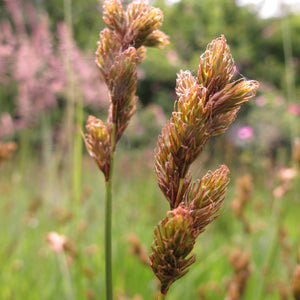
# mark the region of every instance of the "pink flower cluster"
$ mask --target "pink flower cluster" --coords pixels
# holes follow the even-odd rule
[[[58,24],[57,29],[58,42],[56,42],[49,29],[48,19],[47,15],[37,15],[31,2],[24,3],[20,0],[4,0],[7,11],[10,15],[13,24],[7,19],[2,20],[0,24],[0,84],[11,87],[17,91],[16,99],[9,100],[14,102],[14,111],[0,111],[0,137],[10,133],[14,129],[35,125],[40,114],[53,108],[57,105],[57,97],[65,95],[70,74],[66,67],[66,60],[69,60],[76,85],[76,94],[84,99],[84,105],[104,105],[107,101],[104,83],[100,79],[99,72],[93,62],[93,56],[88,57],[79,50],[71,36],[70,32],[65,23]],[[25,18],[30,23],[25,28]],[[18,121],[14,120],[16,116]]]
[[[287,111],[291,114],[296,116],[300,115],[300,105],[293,103],[291,104],[289,104],[287,108]]]
[[[237,134],[238,138],[242,140],[247,140],[249,139],[253,136],[254,132],[252,127],[250,126],[244,126],[240,128],[239,127]]]
[[[64,248],[65,243],[66,245],[67,240],[66,236],[58,234],[57,232],[49,232],[46,237],[46,241],[47,241],[50,247],[54,252],[59,253],[63,252]]]

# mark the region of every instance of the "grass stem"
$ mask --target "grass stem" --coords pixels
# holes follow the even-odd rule
[[[291,35],[289,22],[286,15],[282,20],[282,35],[284,55],[285,70],[286,88],[287,103],[290,104],[295,102],[296,96],[295,89],[296,91],[295,84],[295,72],[292,59],[293,59],[292,43],[292,39]],[[293,147],[294,140],[297,133],[294,124],[294,120],[290,116],[289,121],[290,129],[291,147]]]
[[[105,208],[105,260],[106,282],[106,300],[111,300],[113,299],[112,294],[112,260],[111,253],[112,245],[111,238],[112,204],[112,184],[111,180],[105,182],[106,191]]]
[[[72,283],[69,271],[67,262],[66,257],[64,252],[60,252],[62,253],[58,253],[57,257],[58,257],[60,267],[64,285],[65,293],[66,300],[74,300],[74,296],[73,292]]]
[[[111,151],[110,158],[110,166],[109,177],[107,181],[106,179],[105,186],[106,190],[105,205],[105,255],[106,291],[106,300],[113,300],[112,277],[112,237],[111,233],[112,221],[112,178],[114,158],[114,150]],[[113,125],[111,137],[111,149],[114,149],[115,141],[115,136],[116,126],[114,123]]]
[[[166,295],[165,295],[161,293],[160,293],[158,297],[158,300],[164,300],[166,297]]]
[[[82,190],[81,192],[82,170],[82,146],[83,148],[81,130],[83,122],[83,107],[82,98],[81,96],[76,104],[76,122],[77,128],[76,133],[74,138],[73,157],[73,192],[74,206],[76,210],[76,219],[78,220],[79,219],[80,209],[81,203],[80,205],[81,196]]]

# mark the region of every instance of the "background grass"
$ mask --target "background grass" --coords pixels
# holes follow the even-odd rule
[[[1,167],[0,180],[0,234],[1,238],[0,257],[1,281],[0,288],[0,299],[104,299],[104,247],[103,243],[104,199],[104,184],[102,176],[92,161],[84,155],[82,179],[82,193],[79,212],[77,216],[74,202],[67,184],[57,170],[55,176],[45,173],[46,167],[36,158],[28,159],[24,170],[20,169],[18,155],[13,160],[5,162]],[[234,247],[238,246],[251,253],[251,274],[244,299],[281,299],[277,286],[278,280],[283,281],[289,290],[290,275],[287,263],[284,259],[284,250],[278,239],[278,229],[284,226],[287,231],[287,241],[291,247],[289,258],[291,263],[296,265],[296,253],[299,246],[299,195],[294,187],[281,199],[273,199],[272,190],[277,184],[276,177],[267,170],[257,178],[254,177],[254,193],[246,212],[246,217],[253,228],[251,234],[244,233],[242,224],[234,216],[230,204],[235,196],[235,179],[240,174],[236,169],[232,169],[231,178],[223,211],[220,217],[200,236],[193,252],[197,254],[197,261],[186,276],[175,283],[168,294],[168,299],[202,299],[196,294],[201,285],[206,291],[207,299],[224,299],[226,292],[226,283],[233,273],[228,258]],[[153,237],[153,228],[165,216],[168,206],[157,186],[152,164],[152,152],[148,151],[118,151],[114,174],[113,233],[113,270],[115,295],[119,300],[122,296],[133,297],[138,294],[145,300],[155,299],[157,284],[151,269],[140,262],[138,258],[129,253],[128,235],[133,232],[149,250]],[[54,253],[46,242],[46,234],[52,231],[68,236],[76,252],[75,257],[70,261],[67,250],[65,255]],[[202,173],[198,167],[207,167],[199,163],[194,166],[193,173]],[[63,266],[66,261],[69,267]]]

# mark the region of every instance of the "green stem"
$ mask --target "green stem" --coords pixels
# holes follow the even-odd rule
[[[291,103],[295,102],[296,97],[295,92],[295,71],[292,62],[293,55],[292,50],[292,42],[291,37],[290,28],[287,15],[285,16],[282,21],[282,30],[283,48],[284,52],[285,70],[286,83],[287,97],[287,103]],[[294,124],[294,120],[293,118],[289,118],[290,131],[291,143],[291,147],[293,147],[293,145],[294,139],[297,134]]]
[[[80,208],[81,189],[82,171],[82,140],[81,129],[83,121],[83,112],[82,97],[78,97],[78,101],[76,104],[76,122],[77,128],[74,140],[73,155],[73,192],[74,206],[76,210],[76,217],[75,219],[79,220]]]
[[[73,292],[72,283],[65,255],[64,251],[60,253],[58,253],[59,264],[61,271],[63,281],[65,292],[65,299],[68,300],[74,300],[74,296]]]
[[[110,163],[109,178],[105,182],[106,193],[105,206],[105,262],[106,284],[106,300],[113,300],[112,277],[112,237],[111,233],[112,221],[112,178],[114,158],[114,151],[112,151],[110,157]],[[115,138],[116,124],[113,124],[111,136],[111,149],[114,149],[115,143]]]
[[[158,297],[158,300],[164,300],[166,297],[166,295],[165,295],[161,293],[160,293]]]
[[[106,191],[105,212],[105,260],[106,282],[106,300],[111,300],[113,299],[112,294],[112,262],[111,251],[112,247],[111,236],[112,203],[112,184],[111,180],[105,182],[106,187]]]
[[[61,142],[62,144],[60,148],[63,149],[59,155],[59,160],[63,162],[65,168],[64,173],[65,171],[64,177],[67,181],[67,184],[69,187],[72,182],[71,172],[68,171],[72,169],[72,158],[71,149],[73,149],[74,143],[73,131],[75,116],[75,104],[77,96],[75,92],[75,81],[74,68],[72,60],[72,55],[73,51],[72,46],[68,41],[66,47],[66,54],[64,58],[64,66],[66,73],[67,77],[66,98],[65,118],[64,119],[64,130]],[[72,9],[72,0],[63,0],[64,10],[64,19],[67,25],[69,32],[71,41],[73,38],[73,32]],[[66,155],[66,147],[68,150],[68,155]]]
[[[273,204],[271,216],[270,221],[269,219],[270,229],[267,235],[270,237],[267,252],[265,256],[264,262],[264,266],[268,268],[270,266],[272,266],[272,261],[274,257],[276,250],[277,245],[278,247],[278,233],[280,225],[280,218],[282,202],[281,199],[277,199]],[[256,292],[253,298],[253,299],[258,300],[263,299],[263,292],[265,288],[266,284],[266,276],[267,276],[266,272],[260,272],[259,281],[256,288]]]

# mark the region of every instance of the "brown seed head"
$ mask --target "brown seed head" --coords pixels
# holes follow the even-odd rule
[[[180,278],[188,272],[188,267],[195,261],[195,257],[189,255],[194,246],[196,234],[198,233],[193,230],[193,219],[184,205],[182,204],[177,208],[168,212],[166,216],[154,230],[155,237],[152,246],[153,253],[150,256],[151,266],[155,274],[161,283],[161,293],[166,294],[171,284],[176,280]]]
[[[242,78],[236,81],[232,81],[234,74],[234,62],[231,56],[229,47],[224,36],[222,36],[208,45],[205,54],[200,57],[200,62],[196,79],[189,71],[181,71],[178,75],[176,83],[176,91],[178,98],[177,104],[170,120],[163,129],[158,141],[155,153],[155,169],[159,179],[158,180],[160,188],[167,198],[170,203],[171,208],[175,208],[179,203],[185,189],[179,189],[180,180],[184,182],[185,188],[187,188],[189,180],[184,179],[188,176],[188,169],[193,162],[200,154],[204,146],[211,136],[219,134],[225,131],[229,125],[234,119],[241,105],[255,95],[255,92],[258,87],[258,82],[249,80]]]
[[[162,25],[163,13],[159,9],[149,6],[148,2],[143,0],[135,1],[128,5],[126,12],[122,6],[121,1],[117,0],[105,0],[103,7],[104,12],[103,19],[108,28],[104,29],[100,34],[100,39],[98,43],[98,48],[96,52],[96,63],[100,69],[104,77],[107,78],[107,72],[113,63],[115,57],[130,47],[134,47],[138,51],[139,57],[139,63],[143,61],[145,49],[144,46],[164,46],[168,44],[168,36],[157,29]]]
[[[90,115],[88,118],[86,128],[87,132],[84,136],[86,147],[91,157],[94,159],[98,166],[105,176],[106,180],[110,179],[109,178],[110,160],[110,137],[107,129],[103,122],[95,117]]]
[[[135,95],[137,80],[137,65],[141,63],[145,57],[146,50],[145,46],[163,46],[168,44],[168,37],[157,29],[162,25],[163,15],[161,10],[151,7],[146,0],[134,1],[128,5],[127,10],[124,10],[121,0],[105,0],[103,7],[103,19],[107,27],[100,32],[100,37],[96,54],[96,63],[109,90],[110,98],[110,105],[108,113],[107,123],[105,126],[102,121],[89,119],[86,126],[88,132],[85,136],[85,142],[89,152],[105,175],[107,181],[108,180],[110,152],[114,152],[117,144],[136,109],[136,104],[138,99]]]
[[[184,199],[185,202],[188,203],[188,207],[193,218],[194,230],[198,231],[198,235],[199,234],[204,231],[206,226],[218,217],[217,213],[221,207],[225,198],[226,189],[229,182],[228,175],[230,170],[224,165],[212,173],[210,170],[200,181],[196,181],[189,189],[186,193]]]
[[[223,203],[228,182],[228,168],[224,166],[214,172],[209,172],[199,181],[193,183],[189,170],[190,166],[200,154],[204,146],[211,136],[224,132],[235,117],[242,103],[253,97],[258,86],[257,81],[250,81],[243,78],[236,81],[232,81],[235,71],[234,62],[224,36],[222,36],[208,45],[205,53],[200,58],[197,77],[193,76],[189,71],[181,71],[178,75],[176,83],[176,91],[178,98],[171,118],[164,127],[158,141],[155,153],[155,170],[158,177],[158,185],[169,202],[171,209],[155,229],[155,236],[152,248],[153,252],[150,256],[151,266],[155,274],[161,283],[161,293],[165,295],[171,284],[186,273],[189,267],[195,260],[195,256],[188,256],[192,250],[197,236],[204,231],[205,227],[217,217],[217,213]],[[242,291],[239,285],[237,291]]]

